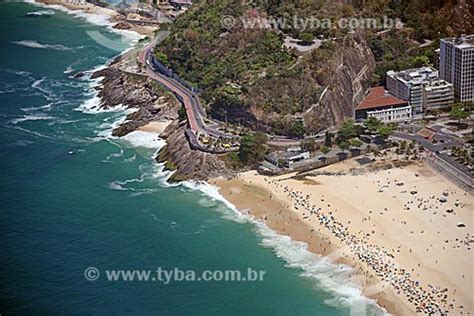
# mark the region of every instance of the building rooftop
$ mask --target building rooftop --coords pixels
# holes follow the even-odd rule
[[[455,47],[462,49],[470,48],[474,48],[474,34],[470,35],[462,35],[459,37],[455,37],[442,39],[442,41],[449,43],[454,44]]]
[[[440,80],[436,80],[429,83],[431,84],[427,86],[424,88],[428,91],[435,90],[433,89],[441,87],[445,88],[448,88],[453,86],[453,85],[445,80],[441,79]]]
[[[405,82],[418,83],[425,81],[436,80],[439,78],[439,74],[437,70],[431,67],[422,67],[420,68],[409,69],[397,72],[391,70],[387,72],[387,75],[393,76]]]
[[[281,159],[286,160],[293,159],[291,158],[297,157],[306,153],[307,152],[299,151],[298,152],[292,151],[279,151],[275,152],[271,152],[266,156],[272,159],[277,160]]]
[[[385,90],[383,86],[375,87],[370,89],[368,94],[363,100],[356,108],[356,110],[370,109],[375,108],[391,106],[405,106],[408,104],[407,101],[402,100],[395,97],[390,94]]]

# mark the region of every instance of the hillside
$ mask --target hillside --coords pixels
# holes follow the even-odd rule
[[[202,97],[212,117],[258,130],[284,135],[299,136],[303,133],[315,133],[329,126],[339,124],[352,114],[354,106],[359,102],[370,85],[383,83],[385,70],[428,64],[433,61],[432,51],[441,35],[452,35],[472,27],[472,14],[464,2],[425,0],[407,1],[383,0],[364,1],[364,5],[351,5],[342,1],[311,1],[257,0],[253,1],[210,0],[197,3],[171,26],[171,36],[156,49],[157,56],[187,81],[203,89]],[[402,18],[404,29],[385,32],[381,35],[374,30],[364,30],[358,29],[354,32],[334,25],[330,27],[300,28],[272,24],[249,28],[247,22],[269,17],[284,19],[289,24],[293,17],[337,20],[343,17],[380,17],[385,16]],[[315,47],[304,52],[284,44],[290,42],[297,43],[303,50],[313,39],[317,39]],[[232,17],[234,23],[229,26],[222,22],[223,17]],[[434,40],[429,44],[420,48],[423,39]],[[464,19],[453,19],[461,14]],[[302,129],[301,118],[305,122]]]

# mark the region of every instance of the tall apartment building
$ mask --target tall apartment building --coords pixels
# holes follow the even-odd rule
[[[474,104],[474,35],[464,36],[456,38],[446,38],[441,40],[440,45],[440,63],[439,67],[440,71],[440,77],[445,80],[453,84],[454,88],[455,99],[466,104]]]
[[[451,106],[454,101],[454,92],[452,84],[444,80],[440,80],[436,69],[429,67],[421,67],[423,68],[411,69],[398,72],[392,71],[387,71],[387,90],[397,98],[408,101],[412,109],[412,114],[413,118],[420,118],[427,110]]]

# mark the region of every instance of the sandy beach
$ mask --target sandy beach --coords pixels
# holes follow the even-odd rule
[[[243,212],[249,212],[256,218],[266,222],[269,227],[295,240],[307,242],[310,251],[332,258],[334,262],[348,264],[354,268],[354,281],[362,288],[365,295],[372,298],[394,315],[411,315],[417,312],[456,315],[469,315],[473,313],[473,247],[474,202],[472,196],[429,168],[420,160],[404,166],[377,158],[376,162],[363,165],[354,160],[345,161],[313,172],[300,178],[293,174],[276,177],[267,177],[259,175],[254,171],[241,174],[234,180],[213,179],[210,183],[218,186],[222,195]]]
[[[162,134],[164,131],[172,122],[171,120],[167,120],[165,121],[157,121],[151,122],[146,125],[139,128],[138,130],[145,132],[150,132],[160,134]]]

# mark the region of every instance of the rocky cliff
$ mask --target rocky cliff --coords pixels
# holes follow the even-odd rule
[[[139,75],[128,73],[121,70],[120,58],[115,61],[107,68],[93,74],[93,78],[103,77],[102,85],[99,89],[98,95],[101,99],[101,107],[105,109],[119,105],[124,105],[130,108],[136,109],[136,111],[128,115],[126,122],[113,131],[114,136],[123,136],[153,121],[164,119],[170,120],[177,119],[178,115],[177,112],[180,106],[180,104],[171,93],[166,91],[147,77]]]
[[[338,43],[331,60],[327,60],[331,67],[329,71],[330,75],[322,82],[324,90],[321,94],[320,99],[306,111],[304,117],[307,133],[315,133],[326,127],[334,126],[340,124],[346,119],[353,116],[354,109],[362,100],[367,90],[370,86],[370,80],[374,72],[375,66],[375,59],[365,39],[359,34],[349,34],[339,43]]]
[[[175,171],[168,181],[172,182],[188,180],[189,179],[202,180],[221,176],[230,177],[234,174],[227,168],[220,156],[192,150],[185,135],[186,121],[179,122],[178,111],[181,105],[172,94],[162,88],[147,77],[122,71],[121,56],[107,68],[93,74],[93,78],[103,77],[102,84],[98,91],[102,102],[100,106],[105,109],[119,105],[123,105],[137,110],[130,114],[122,125],[113,130],[113,135],[121,137],[153,121],[162,119],[173,120],[160,137],[166,140],[167,144],[160,152],[157,158],[157,162],[164,162],[167,169]]]
[[[186,125],[184,121],[180,123],[176,119],[165,131],[162,137],[166,139],[167,145],[161,149],[156,161],[162,163],[166,163],[166,168],[175,171],[168,181],[173,182],[191,179],[207,181],[209,179],[222,176],[227,178],[235,176],[234,172],[228,169],[220,155],[215,155],[199,151],[192,150],[185,135]]]

